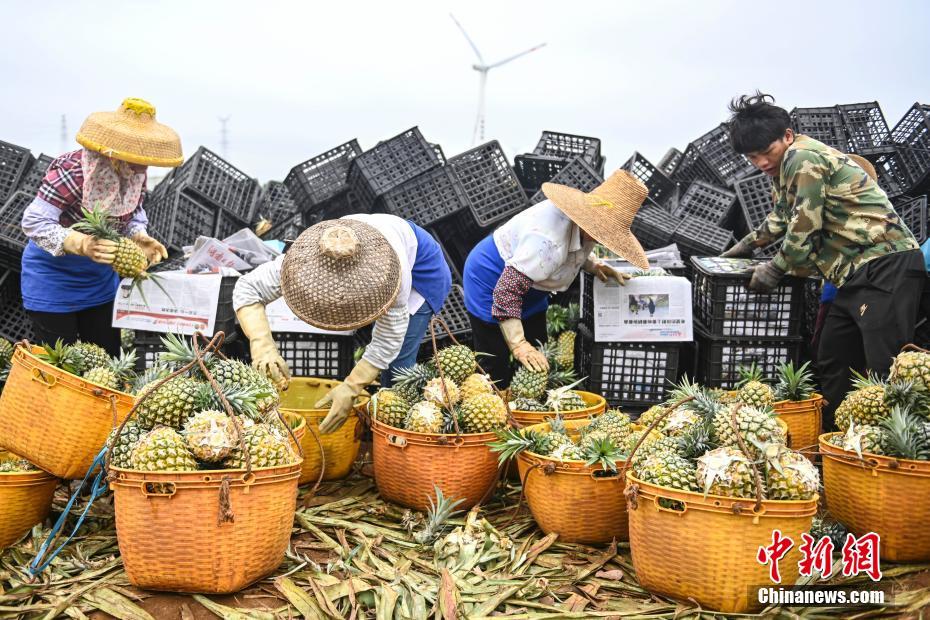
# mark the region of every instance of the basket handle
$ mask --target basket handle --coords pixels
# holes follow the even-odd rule
[[[157,497],[173,497],[176,493],[176,485],[171,482],[164,483],[144,482],[140,484],[140,490],[143,496],[148,498]]]
[[[657,495],[652,500],[657,511],[668,512],[682,517],[688,510],[688,503],[684,501],[676,499],[662,497]],[[684,507],[680,510],[669,508],[660,504],[661,499],[677,502]]]
[[[32,375],[31,379],[44,385],[49,388],[54,387],[58,382],[58,378],[54,375],[50,375],[51,379],[47,378],[44,372],[38,367],[34,367],[32,370]]]
[[[386,436],[388,445],[398,448],[402,449],[406,449],[407,445],[407,440],[403,437],[398,435],[390,434]]]
[[[620,472],[602,469],[598,470],[594,469],[589,472],[590,479],[596,482],[614,482],[620,480]],[[595,475],[600,474],[602,475]]]

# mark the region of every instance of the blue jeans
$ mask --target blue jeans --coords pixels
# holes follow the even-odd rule
[[[382,372],[381,382],[382,387],[392,387],[392,378],[395,371],[412,367],[416,363],[420,345],[428,328],[429,323],[433,315],[432,309],[425,301],[418,311],[410,317],[407,329],[400,352],[397,357],[390,365],[388,369]]]

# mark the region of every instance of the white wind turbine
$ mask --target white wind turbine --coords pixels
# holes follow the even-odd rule
[[[471,67],[480,73],[479,96],[478,111],[473,136],[472,145],[484,140],[485,110],[485,95],[488,72],[492,69],[508,63],[518,58],[540,49],[545,46],[545,42],[519,53],[494,63],[486,64],[479,50],[457,19],[450,12],[450,16],[476,54],[479,62]]]

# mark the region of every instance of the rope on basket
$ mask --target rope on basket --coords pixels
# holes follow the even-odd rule
[[[731,408],[729,420],[734,431],[739,446],[743,453],[748,457],[749,453],[738,426],[737,414],[743,406],[742,403],[738,403],[735,407]],[[756,503],[754,511],[758,511],[762,508],[763,497],[761,476],[755,462],[751,459],[747,459],[754,474],[754,479],[756,495]],[[742,509],[739,504],[733,504],[733,510],[734,514],[740,514]]]

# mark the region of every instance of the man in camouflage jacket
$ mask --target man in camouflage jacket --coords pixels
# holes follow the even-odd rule
[[[827,405],[824,411],[824,430],[834,430],[834,411],[851,387],[851,370],[886,374],[893,358],[903,345],[912,340],[921,296],[927,276],[921,252],[913,234],[897,215],[883,190],[853,159],[833,148],[789,129],[788,113],[766,101],[764,96],[741,99],[733,103],[730,131],[734,149],[747,155],[754,165],[772,177],[774,209],[763,223],[722,256],[734,257],[751,256],[753,250],[785,238],[773,259],[754,269],[749,288],[760,293],[771,292],[785,275],[820,275],[839,289],[824,322],[817,354],[819,374]]]

